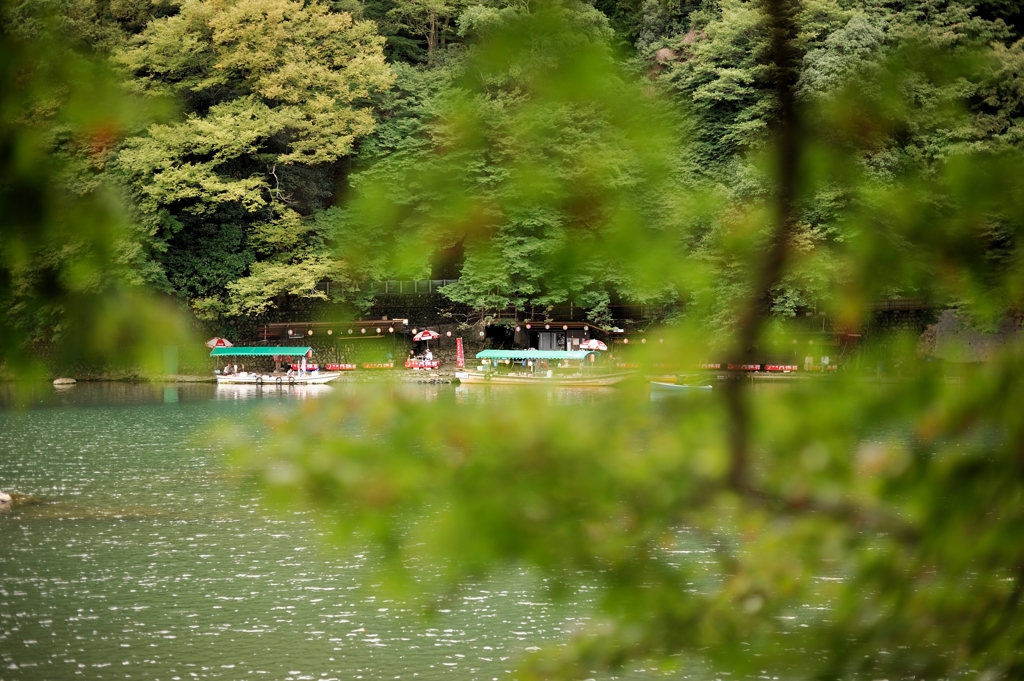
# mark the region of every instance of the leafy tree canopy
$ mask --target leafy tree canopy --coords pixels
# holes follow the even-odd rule
[[[117,160],[137,199],[139,211],[150,226],[152,246],[179,294],[200,300],[197,310],[257,313],[268,308],[278,294],[317,296],[313,286],[333,269],[313,223],[302,217],[324,207],[332,191],[315,190],[318,182],[332,185],[336,162],[351,153],[356,140],[374,129],[368,99],[374,91],[389,87],[393,79],[383,59],[383,41],[370,21],[354,21],[348,13],[332,13],[326,4],[278,0],[190,0],[182,3],[177,14],[153,21],[116,58],[132,76],[132,87],[149,96],[174,96],[185,103],[184,120],[151,125],[145,133],[128,141]],[[186,264],[211,257],[206,247],[218,248],[227,261],[210,271]],[[288,277],[267,274],[288,268]]]
[[[600,256],[596,245],[609,224],[629,224],[640,231],[657,229],[668,200],[675,195],[671,137],[658,137],[654,127],[639,128],[628,114],[642,108],[653,120],[669,120],[672,114],[616,69],[608,45],[609,31],[606,19],[590,6],[571,4],[530,9],[473,7],[461,14],[459,31],[471,40],[467,50],[430,74],[399,69],[397,112],[383,122],[376,141],[363,151],[371,167],[353,178],[354,194],[343,217],[353,225],[391,239],[395,260],[385,267],[418,275],[428,270],[433,253],[463,243],[466,255],[459,282],[444,289],[447,297],[483,311],[534,304],[544,306],[576,297],[604,315],[615,284],[628,281],[617,261]],[[512,51],[505,35],[518,41],[537,26],[560,25],[558,32],[539,32],[530,52]],[[580,258],[582,243],[595,243],[593,256]],[[431,80],[442,85],[432,92],[422,87]],[[602,69],[602,78],[589,77],[594,67]]]

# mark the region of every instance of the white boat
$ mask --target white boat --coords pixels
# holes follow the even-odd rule
[[[488,349],[477,353],[476,358],[483,363],[480,370],[457,371],[455,377],[463,384],[523,385],[578,387],[598,387],[616,385],[636,372],[606,372],[593,368],[599,353],[587,350],[561,351],[528,349],[516,350],[504,350]],[[511,370],[513,364],[522,367],[522,371],[502,372],[495,370],[502,365]],[[575,371],[570,373],[566,370],[574,367]]]
[[[341,372],[309,372],[302,375],[260,374],[246,372],[238,374],[216,375],[218,385],[226,384],[239,385],[252,385],[269,387],[274,386],[284,387],[298,385],[314,385],[325,384],[341,376]]]
[[[670,393],[694,391],[710,391],[714,387],[710,385],[701,385],[679,384],[670,383],[655,381],[651,381],[651,388],[653,392],[663,392]]]
[[[257,357],[273,359],[276,369],[274,373],[245,372],[216,374],[218,385],[252,385],[269,387],[273,386],[284,387],[298,385],[316,385],[325,384],[341,376],[341,371],[328,372],[316,370],[312,371],[302,371],[286,374],[279,371],[285,358],[301,357],[304,366],[306,357],[312,357],[314,350],[310,347],[288,347],[258,346],[248,347],[221,346],[212,348],[211,357],[239,357],[252,358]]]

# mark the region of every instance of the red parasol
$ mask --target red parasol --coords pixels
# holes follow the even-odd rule
[[[228,348],[233,347],[233,343],[223,338],[217,337],[213,337],[204,344],[209,348],[225,347]]]
[[[413,336],[413,341],[425,341],[434,340],[440,338],[441,334],[437,332],[427,329],[426,329]]]
[[[591,339],[587,341],[580,344],[580,350],[588,350],[607,351],[607,347],[606,344],[599,340],[595,339]]]

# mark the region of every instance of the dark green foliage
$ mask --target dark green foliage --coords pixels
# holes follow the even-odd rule
[[[228,284],[244,276],[248,268],[255,260],[255,254],[246,241],[244,223],[245,213],[241,208],[229,206],[216,214],[208,216],[182,215],[175,235],[167,240],[159,259],[174,291],[187,299],[207,297],[225,290]]]

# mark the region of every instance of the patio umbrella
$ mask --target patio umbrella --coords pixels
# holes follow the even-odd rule
[[[413,336],[413,341],[426,341],[429,349],[429,340],[437,339],[440,338],[441,334],[437,332],[427,329],[426,329]]]
[[[437,332],[427,329],[426,329],[413,336],[413,341],[427,341],[436,339],[440,338],[441,334]]]
[[[582,350],[588,350],[607,351],[607,347],[606,344],[599,340],[595,339],[589,339],[588,341],[581,343],[580,348]]]
[[[225,347],[228,348],[233,347],[233,343],[223,338],[217,337],[213,337],[204,344],[209,348]]]

